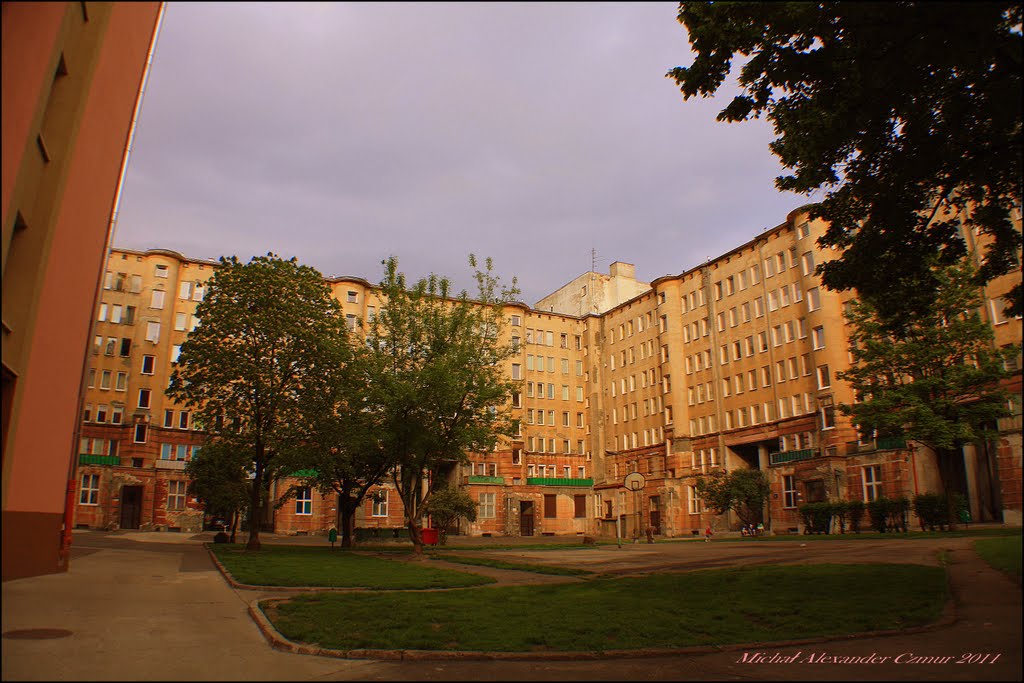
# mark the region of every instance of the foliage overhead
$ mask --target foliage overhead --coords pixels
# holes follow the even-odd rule
[[[717,514],[723,514],[732,509],[744,525],[755,525],[762,522],[764,505],[770,491],[768,479],[763,471],[755,469],[738,469],[728,472],[719,470],[698,478],[696,486],[697,492],[705,505]]]
[[[962,232],[979,231],[987,245],[977,281],[984,282],[1017,268],[1022,235],[1012,222],[1012,209],[1021,207],[1022,4],[1013,2],[681,2],[678,15],[696,55],[692,65],[669,70],[685,98],[714,96],[730,72],[735,55],[745,58],[737,79],[741,90],[716,117],[732,123],[766,115],[778,136],[769,147],[791,173],[775,179],[778,189],[807,195],[823,190],[824,200],[810,206],[811,217],[822,217],[830,224],[819,244],[842,249],[842,257],[819,266],[824,284],[835,291],[855,288],[890,323],[926,311],[940,284],[929,265],[936,254],[945,264],[954,263],[975,246],[966,244]],[[1021,313],[1021,289],[1018,283],[1010,293],[1011,313]]]
[[[409,287],[393,256],[384,262],[385,274],[379,288],[386,305],[366,325],[369,371],[374,379],[368,389],[367,404],[377,423],[378,448],[394,457],[393,481],[402,501],[414,546],[421,553],[419,521],[432,492],[456,464],[466,462],[470,452],[487,452],[493,449],[499,435],[512,433],[508,401],[517,384],[506,380],[505,362],[512,354],[512,346],[502,341],[504,306],[518,295],[515,281],[506,289],[493,274],[493,264],[488,258],[482,271],[472,254],[468,262],[474,269],[479,292],[472,300],[465,291],[453,297],[448,280],[432,274]]]
[[[322,384],[327,366],[339,356],[335,348],[346,336],[339,305],[319,272],[292,259],[286,260],[271,254],[242,263],[236,257],[224,258],[208,282],[206,295],[195,311],[200,322],[183,344],[166,394],[193,409],[210,440],[229,450],[247,453],[252,484],[249,507],[250,533],[247,548],[259,550],[259,524],[262,508],[261,493],[267,482],[288,473],[289,459],[304,440],[303,397]]]
[[[939,285],[933,305],[898,331],[886,328],[871,303],[853,301],[848,312],[852,361],[851,368],[836,375],[851,385],[858,402],[839,406],[863,432],[876,431],[879,436],[905,435],[938,451],[959,451],[959,447],[983,438],[985,427],[1007,413],[1008,394],[999,381],[1009,377],[1008,362],[1021,351],[1019,347],[993,348],[993,331],[977,311],[983,300],[974,284],[974,269],[967,258],[959,264],[932,269]]]

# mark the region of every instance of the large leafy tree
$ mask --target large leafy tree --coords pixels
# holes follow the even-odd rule
[[[322,368],[323,380],[309,392],[303,392],[306,411],[306,439],[295,460],[296,467],[305,471],[305,484],[316,487],[321,493],[337,495],[342,548],[353,546],[355,515],[370,489],[379,484],[394,464],[393,455],[383,447],[379,436],[381,411],[370,403],[372,381],[369,351],[359,343],[333,344],[332,351],[337,355],[334,362]]]
[[[737,79],[741,90],[717,116],[720,121],[733,122],[766,116],[778,137],[769,146],[791,173],[775,179],[778,189],[807,194],[822,190],[825,198],[810,207],[811,215],[830,222],[819,244],[843,249],[841,257],[819,266],[824,284],[834,290],[856,289],[891,326],[928,310],[940,284],[929,265],[937,255],[946,265],[958,261],[968,249],[960,228],[979,229],[989,243],[978,276],[979,283],[1015,269],[1022,236],[1011,220],[1013,206],[1020,207],[1022,172],[1021,122],[1022,4],[1015,2],[681,2],[678,15],[696,55],[692,65],[669,70],[685,98],[714,96],[730,72],[735,55],[745,59]],[[1012,313],[1021,312],[1021,289],[1018,284],[1010,294]]]
[[[290,458],[305,440],[302,397],[322,383],[325,368],[335,357],[328,349],[346,334],[339,305],[320,273],[313,268],[270,254],[242,263],[236,257],[222,258],[195,313],[201,322],[184,342],[166,394],[194,408],[212,444],[248,455],[247,471],[252,479],[248,509],[249,529],[247,549],[260,550],[259,525],[264,507],[263,494],[268,482],[291,471]]]
[[[762,522],[764,506],[770,490],[767,477],[763,471],[755,469],[738,469],[727,472],[717,471],[697,479],[696,488],[698,494],[705,504],[717,514],[724,514],[730,510],[734,511],[743,525],[755,525]]]
[[[367,406],[376,419],[379,448],[393,458],[392,480],[403,504],[410,535],[417,557],[422,554],[421,520],[434,489],[442,487],[454,466],[468,461],[468,453],[491,451],[500,435],[510,434],[509,399],[516,386],[507,379],[505,363],[512,353],[511,345],[501,342],[504,323],[503,306],[519,294],[514,279],[511,287],[502,286],[493,273],[490,258],[481,271],[474,257],[469,256],[479,290],[473,299],[464,291],[455,296],[447,279],[432,275],[409,286],[394,257],[387,259],[380,289],[386,305],[367,325],[367,345],[373,380],[369,387]]]
[[[954,466],[962,460],[962,446],[981,440],[998,418],[1008,415],[1008,395],[1001,382],[1009,377],[1010,358],[1020,352],[1019,347],[995,349],[992,330],[978,312],[983,299],[974,283],[976,271],[967,258],[959,264],[932,268],[939,284],[935,300],[927,310],[896,331],[884,323],[872,303],[853,301],[846,315],[850,323],[852,367],[836,376],[852,385],[857,402],[839,407],[864,432],[875,432],[880,436],[903,436],[926,445],[936,453],[944,490],[951,503]]]

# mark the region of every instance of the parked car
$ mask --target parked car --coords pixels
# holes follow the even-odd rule
[[[223,517],[215,516],[207,519],[207,520],[204,526],[205,530],[212,531],[230,531],[230,522]]]

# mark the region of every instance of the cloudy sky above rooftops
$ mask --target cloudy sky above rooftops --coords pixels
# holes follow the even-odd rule
[[[474,290],[466,255],[490,256],[505,283],[517,276],[522,300],[531,304],[593,267],[604,273],[613,261],[632,262],[641,281],[682,272],[724,253],[785,220],[786,214],[808,200],[776,190],[772,181],[784,171],[768,148],[773,132],[766,121],[726,124],[715,121],[728,96],[684,102],[667,70],[693,63],[686,32],[676,19],[677,3],[516,3],[168,3],[134,139],[114,239],[116,248],[167,248],[198,259],[234,255],[243,260],[269,252],[296,258],[328,275],[352,275],[379,283],[384,259],[393,254],[410,280],[433,273],[449,276],[457,287]]]

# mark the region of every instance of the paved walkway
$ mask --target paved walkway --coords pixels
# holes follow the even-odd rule
[[[252,603],[270,593],[233,589],[216,570],[202,544],[211,534],[194,536],[163,533],[75,532],[71,572],[3,583],[2,680],[766,680],[1021,680],[1021,590],[1018,584],[989,568],[971,549],[971,538],[895,541],[690,542],[605,546],[596,549],[538,551],[522,548],[491,552],[506,559],[577,566],[617,573],[688,569],[753,563],[855,561],[935,562],[937,550],[948,550],[955,607],[947,625],[911,633],[753,648],[605,660],[515,661],[446,660],[438,661],[352,660],[296,654],[271,648],[248,612]],[[971,654],[999,656],[994,664],[955,663]],[[459,565],[459,570],[498,572],[521,582],[532,575]],[[323,539],[266,536],[266,542],[317,543]],[[865,663],[810,662],[809,657],[862,658]],[[544,581],[565,579],[538,575]]]

